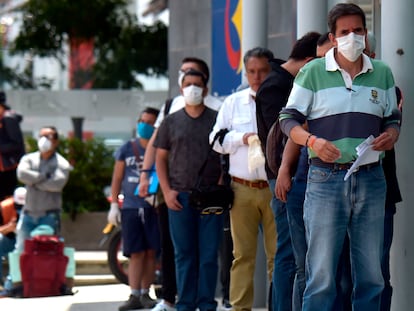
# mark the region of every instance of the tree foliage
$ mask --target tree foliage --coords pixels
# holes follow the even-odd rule
[[[129,27],[125,27],[119,35],[119,40],[113,40],[105,42],[101,42],[101,47],[97,55],[97,62],[94,68],[94,88],[108,88],[115,87],[122,88],[139,87],[140,85],[136,78],[136,74],[156,75],[158,76],[166,74],[167,66],[167,28],[163,23],[159,22],[151,26]],[[117,86],[113,86],[113,76],[117,76],[119,82]],[[125,69],[130,67],[130,71]]]
[[[20,9],[23,17],[21,30],[11,47],[11,53],[16,54],[30,53],[32,56],[51,57],[57,58],[63,67],[63,57],[68,57],[64,51],[65,44],[75,40],[94,41],[95,66],[92,70],[93,74],[94,88],[128,88],[140,85],[136,78],[136,74],[157,75],[165,75],[167,70],[167,29],[164,24],[158,23],[152,26],[145,26],[139,25],[135,16],[130,14],[127,9],[128,0],[28,0]]]

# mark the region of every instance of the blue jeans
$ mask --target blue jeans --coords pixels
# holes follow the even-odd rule
[[[384,231],[384,242],[382,260],[381,262],[382,272],[384,279],[384,289],[382,293],[381,300],[381,311],[389,311],[391,308],[391,301],[393,289],[390,282],[390,265],[389,267],[390,259],[390,251],[392,243],[393,237],[394,219],[394,215],[396,211],[395,203],[391,206],[386,206],[385,210]]]
[[[303,206],[305,197],[306,185],[306,180],[294,178],[291,188],[287,196],[287,201],[286,205],[287,215],[293,250],[296,266],[296,272],[294,281],[292,301],[292,311],[298,311],[302,310],[302,299],[306,284],[305,271],[305,261],[307,248],[305,230],[303,218]]]
[[[60,212],[53,211],[45,213],[45,215],[38,218],[33,217],[26,213],[22,212],[19,219],[17,226],[17,236],[16,249],[23,252],[24,246],[24,241],[30,237],[30,232],[40,225],[47,225],[51,226],[54,230],[54,234],[59,234],[60,230]]]
[[[334,310],[339,311],[352,311],[352,294],[353,288],[351,272],[350,251],[349,237],[346,234],[342,251],[338,264],[336,280],[337,291],[337,295],[334,306]]]
[[[269,180],[269,185],[272,195],[271,205],[275,218],[277,233],[277,248],[274,261],[274,265],[272,281],[273,290],[272,293],[272,311],[288,311],[292,310],[292,296],[296,265],[291,240],[291,238],[285,203],[282,202],[275,197],[274,189],[276,180]]]
[[[292,245],[296,264],[296,273],[294,282],[292,302],[292,311],[302,311],[302,304],[303,294],[306,285],[305,266],[305,262],[307,249],[305,229],[303,218],[303,206],[305,198],[307,180],[295,178],[292,183],[291,189],[288,194],[287,199],[286,208],[288,216],[289,227],[292,241]],[[352,281],[350,280],[349,253],[349,242],[347,238],[344,246],[339,263],[336,279],[336,284],[338,292],[334,305],[334,311],[347,310],[351,310],[350,303],[350,292],[352,292]]]
[[[345,236],[348,233],[350,244],[350,252],[353,287],[352,306],[354,311],[379,311],[381,294],[384,284],[381,269],[381,262],[383,242],[385,194],[386,188],[384,174],[381,165],[365,168],[353,173],[347,181],[343,181],[346,171],[338,171],[311,165],[309,169],[307,186],[304,207],[304,219],[308,249],[306,260],[306,272],[307,278],[303,301],[303,311],[315,311],[334,310],[334,304],[336,296],[336,285],[335,281],[338,263],[343,247]]]
[[[11,238],[5,235],[1,234],[0,235],[0,284],[4,283],[3,282],[2,266],[3,262],[3,258],[6,258],[8,253],[14,250],[15,245],[16,241],[15,237]]]
[[[178,194],[178,200],[184,208],[180,211],[168,210],[169,216],[170,231],[175,251],[176,276],[177,280],[178,301],[176,307],[178,311],[193,311],[198,307],[200,311],[215,310],[217,306],[215,299],[215,290],[217,281],[218,269],[218,251],[221,240],[223,229],[223,215],[203,215],[189,205],[188,197],[188,193],[183,192]]]

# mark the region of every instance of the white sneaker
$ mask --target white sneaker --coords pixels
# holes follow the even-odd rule
[[[155,304],[155,307],[150,310],[152,311],[177,311],[176,308],[170,306],[163,301],[165,300],[161,300],[156,306]]]

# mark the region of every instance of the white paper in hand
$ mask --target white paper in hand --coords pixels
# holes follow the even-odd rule
[[[258,136],[257,135],[253,135],[249,137],[248,138],[248,145],[249,143],[248,152],[248,169],[251,174],[255,169],[256,169],[260,167],[265,164],[265,158],[262,150],[260,141]]]
[[[381,153],[381,151],[376,151],[372,149],[372,143],[375,138],[371,135],[366,139],[366,140],[356,147],[358,157],[357,158],[351,167],[348,171],[344,178],[345,181],[349,178],[351,174],[357,170],[359,166],[365,165],[371,163],[377,162]]]

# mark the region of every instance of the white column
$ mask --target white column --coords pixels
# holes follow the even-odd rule
[[[242,0],[242,40],[241,44],[242,58],[247,51],[256,47],[267,47],[267,35],[268,31],[267,22],[267,0]],[[256,266],[254,278],[255,290],[255,295],[253,303],[253,307],[258,308],[262,308],[266,307],[266,299],[268,291],[268,287],[266,273],[266,258],[264,254],[263,239],[258,238],[258,247],[256,259]],[[244,63],[241,77],[242,83],[246,84],[247,80],[245,76]]]
[[[396,147],[397,167],[399,181],[404,201],[398,205],[395,220],[393,245],[391,252],[391,282],[394,288],[392,303],[392,311],[398,311],[412,310],[414,305],[413,289],[414,285],[414,213],[413,205],[414,199],[414,146],[412,142],[412,136],[414,132],[414,88],[412,87],[414,62],[413,54],[414,48],[414,38],[410,33],[414,26],[412,15],[414,11],[414,2],[410,0],[382,0],[381,19],[381,44],[382,60],[389,64],[393,71],[396,83],[401,89],[403,93],[405,105],[403,109],[403,122],[400,137]]]
[[[242,5],[242,40],[241,44],[242,58],[246,52],[251,49],[258,46],[263,47],[267,47],[267,17],[268,13],[267,10],[267,0],[243,0]],[[243,65],[242,82],[246,82],[245,75],[245,70]]]
[[[310,31],[316,31],[322,33],[326,32],[328,30],[327,21],[327,0],[315,0],[311,1],[307,0],[297,0],[297,38],[301,37],[305,34]]]

